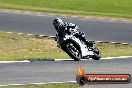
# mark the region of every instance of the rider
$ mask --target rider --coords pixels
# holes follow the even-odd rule
[[[60,18],[56,18],[55,20],[54,18],[53,24],[55,28],[58,33],[58,36],[62,38],[67,34],[69,35],[72,34],[83,41],[84,41],[87,46],[91,46],[91,47],[94,45],[85,39],[85,34],[83,32],[79,32],[77,31],[78,27],[78,26],[72,23],[68,23],[66,22],[64,23]]]

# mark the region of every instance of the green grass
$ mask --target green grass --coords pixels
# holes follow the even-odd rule
[[[38,11],[52,13],[59,13],[68,14],[85,15],[89,15],[102,16],[119,17],[128,18],[132,18],[132,0],[0,0],[0,8],[8,9],[12,9],[25,10]]]
[[[0,32],[0,61],[7,61],[14,60],[18,61],[23,60],[35,60],[52,59],[60,59],[65,58],[63,59],[70,58],[68,55],[59,48],[57,47],[56,40],[55,42],[53,38],[44,37],[40,37],[33,35],[19,34],[13,33],[7,34],[9,33]],[[102,54],[101,56],[104,57],[123,56],[132,56],[132,45],[125,45],[117,44],[101,43],[97,43],[97,47],[101,50]]]
[[[79,85],[77,84],[69,84],[65,83],[67,84],[51,84],[39,85],[35,85],[21,86],[10,86],[0,87],[1,88],[77,88],[78,87],[79,88]]]
[[[104,57],[112,57],[125,56],[132,56],[132,52],[131,54],[132,50],[132,45],[127,45],[117,44],[103,43],[97,43],[97,47],[99,48],[102,53],[101,52],[103,58]]]
[[[57,46],[55,41],[52,39],[47,38],[43,38],[39,37],[39,38],[35,36],[23,35],[25,34],[21,35],[14,33],[9,34],[1,32],[0,35],[0,59],[1,61],[12,60],[25,60],[29,59],[32,60],[30,59],[34,60],[45,59],[63,58],[67,58],[65,57],[69,58],[63,51],[56,47]]]

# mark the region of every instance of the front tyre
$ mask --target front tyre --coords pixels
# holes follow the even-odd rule
[[[65,46],[65,51],[70,57],[76,61],[80,61],[81,57],[81,53],[80,48],[76,43],[72,42],[67,42],[63,45]]]

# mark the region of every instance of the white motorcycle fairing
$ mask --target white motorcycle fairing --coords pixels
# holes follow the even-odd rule
[[[81,55],[82,57],[86,57],[89,56],[94,55],[93,51],[90,51],[90,49],[88,49],[87,45],[83,44],[85,43],[79,40],[81,39],[74,37],[76,36],[70,35],[65,35],[64,41],[65,40],[66,40],[70,39],[77,43],[80,47],[81,51]]]

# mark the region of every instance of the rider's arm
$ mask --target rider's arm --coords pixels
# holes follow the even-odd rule
[[[66,26],[66,30],[69,34],[74,33],[72,34],[78,33],[78,29],[77,31],[78,27],[78,26],[72,23],[68,23],[67,28]]]

